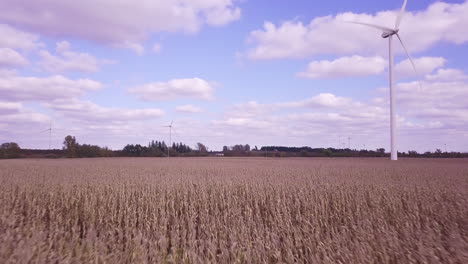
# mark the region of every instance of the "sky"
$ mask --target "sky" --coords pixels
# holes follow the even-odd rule
[[[271,145],[325,147],[364,149],[389,148],[389,130],[388,39],[383,39],[379,30],[345,22],[355,21],[393,27],[403,1],[225,0],[65,0],[0,0],[0,142],[16,142],[23,148],[49,149],[49,130],[52,126],[51,148],[61,148],[65,135],[74,135],[78,142],[120,149],[127,144],[146,144],[152,140],[169,140],[168,125],[173,121],[172,140],[194,146],[199,141],[212,150],[221,150],[224,145],[247,144],[258,147]],[[398,40],[394,38],[396,107],[398,151],[468,151],[468,1],[449,1],[409,0],[400,28],[400,36],[415,62],[417,73],[413,70]]]

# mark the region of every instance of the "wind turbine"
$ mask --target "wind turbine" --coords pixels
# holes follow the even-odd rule
[[[400,42],[416,73],[417,71],[414,63],[399,34],[399,27],[407,5],[407,0],[404,0],[403,5],[396,19],[395,26],[393,29],[388,27],[377,25],[359,22],[353,21],[348,22],[362,25],[374,28],[382,31],[382,38],[389,38],[389,75],[390,97],[390,117],[391,123],[390,127],[391,141],[391,160],[397,160],[397,153],[396,130],[395,101],[394,91],[393,84],[393,69],[394,59],[393,55],[392,44],[393,36],[396,35]]]
[[[49,133],[49,151],[51,148],[51,144],[52,128],[52,123],[51,121],[50,126],[48,129],[41,131],[41,133],[46,132],[48,131]]]
[[[173,119],[170,124],[171,125],[163,126],[161,127],[168,127],[169,129],[169,144],[167,149],[168,153],[168,158],[170,157],[170,153],[169,149],[171,146],[172,135]]]

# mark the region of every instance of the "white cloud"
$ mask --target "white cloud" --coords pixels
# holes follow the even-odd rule
[[[421,77],[427,74],[431,73],[436,69],[444,66],[446,62],[446,59],[439,57],[420,57],[422,58],[413,59],[414,63],[416,67],[417,73],[415,72],[413,67],[409,59],[404,60],[399,63],[395,65],[395,76],[398,78],[403,78],[415,76]]]
[[[214,91],[214,84],[199,78],[192,78],[190,79],[173,79],[166,82],[155,82],[142,85],[129,89],[129,92],[135,95],[142,100],[149,101],[161,101],[175,99],[183,97],[187,97],[208,100],[214,99],[213,93]]]
[[[142,45],[137,42],[129,41],[124,41],[124,42],[113,44],[113,46],[120,48],[130,49],[131,50],[137,54],[141,56],[142,55],[145,53],[145,49]]]
[[[206,20],[209,25],[217,26],[221,26],[231,22],[239,19],[241,15],[241,11],[240,8],[228,8],[222,7],[220,8],[216,8],[212,9],[209,13],[206,14]]]
[[[458,69],[440,69],[434,74],[430,75],[426,75],[426,79],[429,81],[443,82],[444,81],[456,81],[467,80],[468,76],[462,71]]]
[[[0,39],[0,48],[9,48],[27,50],[31,50],[36,48],[43,45],[38,42],[39,36],[34,34],[32,34],[18,30],[8,25],[4,24],[0,24],[0,36],[2,36]],[[9,12],[3,11],[2,14],[8,13]],[[9,10],[2,7],[2,10]]]
[[[83,101],[75,99],[67,99],[65,100],[56,100],[46,104],[47,107],[55,111],[65,117],[87,123],[99,123],[104,124],[124,122],[128,122],[153,119],[162,117],[164,113],[162,110],[154,108],[140,109],[130,109],[120,108],[104,107],[88,101]]]
[[[0,101],[0,126],[3,126],[9,128],[13,125],[21,125],[35,123],[45,123],[50,121],[49,117],[43,114],[35,112],[25,108],[21,103],[13,102],[4,102]]]
[[[190,105],[183,105],[176,107],[176,111],[180,112],[191,113],[199,113],[203,111],[201,108],[188,104]]]
[[[70,43],[66,41],[56,43],[56,48],[57,56],[50,54],[47,50],[42,50],[38,53],[41,59],[38,63],[41,67],[48,72],[59,73],[68,71],[83,72],[88,73],[93,72],[97,72],[102,64],[114,63],[112,61],[106,60],[100,60],[91,55],[87,53],[83,53],[72,51]]]
[[[161,52],[161,48],[162,48],[160,44],[158,43],[156,43],[154,44],[152,49],[153,53],[157,53],[156,54]]]
[[[388,60],[385,59],[379,56],[371,57],[364,57],[356,55],[349,57],[342,57],[329,62],[329,60],[313,61],[307,67],[306,71],[298,73],[297,76],[306,78],[319,79],[326,79],[364,76],[382,74],[388,67]],[[419,77],[432,73],[436,69],[445,65],[446,59],[439,57],[423,57],[414,59],[413,60],[417,70],[417,74],[414,70],[408,58],[396,64],[394,69],[396,78]]]
[[[0,78],[5,77],[12,76],[16,75],[16,70],[1,68],[0,69]]]
[[[57,0],[48,0],[27,2],[12,0],[2,0],[0,4],[0,10],[4,10],[0,15],[0,21],[21,27],[40,34],[56,37],[75,37],[113,45],[127,46],[138,52],[142,51],[140,43],[150,34],[156,32],[196,32],[204,25],[220,26],[239,19],[241,11],[235,4],[235,0],[123,0],[119,1],[107,0],[83,0],[78,2]]]
[[[271,22],[265,22],[263,29],[252,31],[247,40],[255,46],[246,52],[249,59],[265,59],[298,58],[320,54],[354,54],[383,55],[387,53],[388,43],[380,37],[380,33],[375,29],[348,23],[344,21],[355,21],[390,26],[394,25],[398,10],[378,12],[374,15],[368,14],[358,14],[350,12],[342,13],[333,16],[315,17],[308,25],[298,21],[286,21],[277,26]],[[445,42],[457,44],[462,44],[468,42],[468,20],[466,15],[468,11],[468,0],[461,4],[453,4],[438,2],[431,5],[425,10],[417,12],[407,12],[402,22],[400,33],[410,52],[419,52],[424,51],[440,42]],[[395,41],[396,52],[402,55],[403,51]]]
[[[29,64],[28,60],[25,58],[20,54],[14,50],[9,48],[0,48],[0,68],[3,67],[8,68],[12,68],[24,66]]]
[[[291,107],[299,107],[320,108],[335,108],[346,107],[351,106],[356,104],[352,99],[344,97],[337,96],[333,94],[329,93],[320,93],[320,94],[305,100],[294,102],[279,103],[280,106]]]
[[[431,129],[438,129],[439,133],[434,135],[430,140],[436,140],[447,135],[451,134],[451,140],[461,140],[457,135],[462,131],[468,131],[468,103],[466,99],[468,96],[468,84],[461,82],[424,82],[422,87],[414,83],[404,83],[397,86],[397,99],[399,111],[405,115],[418,121],[418,123]],[[422,129],[417,131],[422,135],[428,132]]]
[[[388,126],[388,110],[376,105],[356,101],[351,98],[330,94],[318,94],[308,99],[299,101],[291,101],[263,104],[251,101],[243,104],[239,104],[229,108],[222,117],[212,121],[212,131],[223,133],[225,138],[233,143],[246,142],[262,145],[306,145],[316,147],[334,147],[339,135],[346,135],[359,136],[368,141],[381,142],[381,136]],[[400,117],[400,122],[405,122]]]
[[[21,103],[13,102],[4,102],[0,101],[0,114],[6,114],[18,112],[22,107],[22,105]]]
[[[71,98],[83,95],[85,92],[90,91],[97,90],[103,87],[101,83],[88,79],[84,79],[72,80],[59,75],[41,78],[39,77],[25,77],[13,75],[7,75],[0,78],[0,92],[3,100],[22,101],[32,100],[35,101],[48,101],[63,98]]]
[[[267,116],[283,110],[312,109],[316,111],[333,111],[339,109],[359,108],[363,110],[364,104],[355,101],[350,98],[338,96],[330,93],[321,93],[303,100],[263,104],[255,101],[251,101],[244,103],[236,104],[229,108],[228,113],[228,117],[234,118],[230,122],[240,124],[251,118],[255,118],[259,116]],[[373,109],[368,108],[364,111],[370,112],[378,110],[374,108]]]
[[[310,62],[306,70],[297,74],[300,77],[316,79],[328,79],[348,77],[357,77],[380,74],[385,70],[387,64],[386,60],[379,56],[373,57],[364,57],[356,55],[349,57],[342,57],[331,61],[327,60],[315,61]]]
[[[424,81],[421,86],[416,82],[401,83],[397,85],[397,89],[396,91],[398,100],[407,105],[412,109],[420,110],[434,107],[441,108],[448,110],[468,108],[468,89],[468,83],[461,81],[448,81],[444,82],[436,81],[432,82]]]
[[[428,75],[426,80],[422,81],[420,85],[417,81],[400,83],[396,85],[396,92],[397,112],[402,115],[415,122],[414,129],[420,129],[412,131],[421,135],[429,133],[422,128],[431,129],[440,128],[439,134],[457,133],[468,130],[468,100],[468,82],[462,71],[455,69],[441,69],[434,75]],[[388,105],[388,98],[375,100],[376,103]],[[439,137],[436,134],[432,140]],[[387,93],[387,89],[380,91]]]
[[[381,147],[388,148],[389,114],[388,99],[377,98],[368,102],[360,102],[348,97],[343,97],[333,94],[318,94],[306,100],[280,102],[264,104],[253,101],[235,105],[228,108],[224,115],[213,121],[211,130],[224,134],[224,138],[233,143],[245,142],[263,145],[294,145],[298,146],[307,145],[315,147],[336,147],[340,137],[340,147],[349,135],[352,139],[351,146],[361,148],[365,145],[371,149]],[[414,149],[425,152],[429,148],[435,149],[440,142],[447,143],[452,149],[461,150],[465,149],[468,145],[462,140],[464,131],[468,131],[468,87],[466,82],[424,82],[421,88],[417,82],[397,84],[397,114],[399,150],[404,151]]]

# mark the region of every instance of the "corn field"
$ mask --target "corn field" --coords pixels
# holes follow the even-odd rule
[[[468,263],[468,160],[404,159],[397,162],[380,159],[175,158],[111,158],[109,159],[11,160],[0,161],[0,263],[456,263]]]

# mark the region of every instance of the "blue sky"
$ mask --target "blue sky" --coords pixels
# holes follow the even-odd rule
[[[0,142],[14,141],[27,148],[48,148],[48,134],[43,132],[53,123],[52,147],[60,148],[64,137],[69,134],[76,136],[78,141],[119,149],[128,143],[146,144],[150,140],[168,140],[168,130],[162,127],[174,119],[175,132],[173,139],[193,145],[200,141],[215,151],[234,144],[328,147],[348,146],[349,136],[352,148],[389,148],[387,41],[376,30],[350,24],[343,21],[359,21],[392,27],[402,1],[242,1],[228,0],[120,1],[118,5],[109,0],[73,2],[69,1],[47,0],[27,4],[11,0],[2,0],[0,4],[0,32],[4,38],[0,42]],[[418,71],[416,75],[396,40],[395,63],[399,150],[433,151],[437,148],[468,152],[468,84],[466,56],[468,49],[468,1],[410,1],[399,32],[415,61]]]

